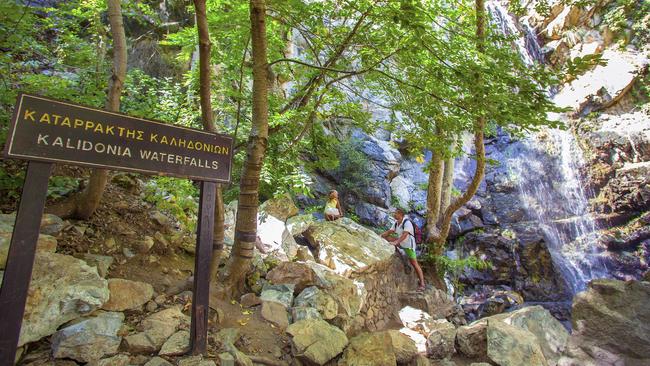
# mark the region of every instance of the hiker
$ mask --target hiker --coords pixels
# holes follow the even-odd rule
[[[329,199],[326,203],[324,213],[327,221],[333,221],[343,216],[343,212],[340,205],[338,198],[338,192],[335,190],[331,190],[329,193]]]
[[[410,219],[406,218],[405,213],[402,209],[397,208],[393,215],[396,221],[390,229],[381,234],[381,237],[385,239],[393,233],[397,233],[397,239],[391,240],[388,242],[403,251],[404,251],[411,265],[415,270],[419,280],[419,284],[418,291],[423,291],[425,288],[425,284],[422,270],[417,261],[416,251],[415,229]]]

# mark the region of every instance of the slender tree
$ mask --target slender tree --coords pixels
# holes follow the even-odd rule
[[[269,103],[268,99],[269,79],[269,67],[267,57],[266,14],[266,7],[265,0],[250,0],[250,9],[251,38],[253,63],[252,118],[252,125],[248,140],[247,153],[241,176],[238,206],[235,231],[235,240],[232,253],[227,271],[224,288],[231,297],[241,292],[245,283],[244,279],[248,271],[255,246],[257,234],[257,219],[259,199],[259,187],[260,175],[267,146],[269,128],[268,119]]]
[[[215,133],[218,132],[214,119],[211,100],[211,44],[207,20],[206,9],[206,0],[194,0],[199,46],[199,64],[200,80],[199,84],[200,94],[200,100],[203,128],[207,131]],[[224,211],[223,191],[222,186],[219,184],[216,191],[214,225],[213,246],[213,252],[211,260],[211,281],[215,281],[219,265],[224,244]]]
[[[110,111],[119,112],[120,108],[120,99],[126,76],[127,66],[127,51],[126,38],[123,23],[120,0],[108,0],[107,4],[108,8],[108,17],[111,29],[111,34],[113,41],[113,68],[106,105],[106,109]],[[108,180],[108,170],[104,169],[93,169],[90,176],[88,185],[84,191],[52,207],[48,211],[65,218],[73,217],[84,220],[89,218],[95,211],[99,205]]]

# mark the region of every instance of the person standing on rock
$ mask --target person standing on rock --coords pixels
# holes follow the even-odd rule
[[[385,239],[393,233],[397,233],[397,238],[388,242],[403,251],[407,257],[410,263],[415,270],[419,280],[419,285],[418,290],[422,292],[425,288],[425,284],[422,270],[417,260],[416,251],[415,229],[411,220],[406,217],[405,212],[398,207],[394,212],[393,216],[396,221],[390,229],[381,234],[381,237]]]
[[[329,193],[329,199],[325,206],[324,213],[327,221],[333,221],[343,216],[342,210],[338,198],[338,192],[335,190],[331,190]]]

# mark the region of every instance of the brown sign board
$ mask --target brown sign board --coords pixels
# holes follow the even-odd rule
[[[139,172],[190,178],[198,180],[218,182],[230,182],[233,142],[231,137],[139,118],[28,94],[19,94],[5,150],[5,157]]]

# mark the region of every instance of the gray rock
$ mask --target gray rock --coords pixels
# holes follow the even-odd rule
[[[235,366],[235,360],[233,356],[229,353],[225,353],[225,352],[219,354],[220,365],[223,366]]]
[[[178,360],[177,366],[215,366],[217,365],[213,362],[215,361],[207,360],[203,360],[203,356],[191,356]]]
[[[599,353],[609,353],[620,356],[625,360],[625,364],[646,364],[650,362],[650,299],[650,282],[640,281],[622,281],[601,279],[592,281],[589,285],[587,290],[576,295],[574,299],[572,314],[574,332],[572,336],[574,342],[585,352],[599,361]]]
[[[479,358],[486,357],[487,353],[487,321],[482,322],[478,321],[466,326],[462,326],[457,329],[456,340],[457,349],[462,354],[470,358]]]
[[[501,366],[518,366],[522,365],[522,360],[526,360],[526,365],[533,366],[547,366],[548,364],[538,343],[536,337],[532,333],[496,320],[487,320],[487,354],[489,359]]]
[[[40,227],[40,233],[48,235],[56,236],[60,233],[64,226],[64,221],[59,217],[52,214],[44,214],[42,217]]]
[[[182,313],[179,307],[172,307],[153,314],[146,318],[141,322],[142,332],[130,335],[124,338],[124,343],[131,354],[146,353],[152,353],[158,351],[169,337],[177,331],[180,327],[187,328],[190,324],[190,318]]]
[[[297,296],[294,302],[295,306],[299,308],[315,308],[322,318],[327,320],[335,318],[338,314],[339,307],[337,301],[331,296],[325,292],[314,286],[305,289]],[[293,319],[296,321],[301,319]]]
[[[341,353],[348,344],[348,340],[344,332],[322,320],[303,320],[292,324],[288,327],[286,332],[291,336],[292,344],[292,352],[295,357],[319,365],[323,365]]]
[[[288,218],[295,216],[299,213],[299,209],[295,204],[291,196],[287,193],[282,195],[278,196],[266,201],[259,207],[259,211],[262,213],[273,216],[281,220],[286,222]]]
[[[190,348],[190,332],[183,330],[181,330],[172,335],[163,345],[158,355],[165,356],[177,356],[182,355],[188,352]]]
[[[87,366],[130,366],[130,358],[128,355],[120,354],[112,357],[90,362],[85,365]]]
[[[154,357],[143,366],[173,366],[172,364],[165,360],[159,357]]]
[[[36,253],[29,293],[27,300],[18,346],[38,340],[55,332],[59,326],[69,321],[91,313],[100,307],[109,299],[109,292],[107,282],[98,275],[96,268],[88,266],[85,262],[70,256],[53,253]]]
[[[114,261],[114,258],[111,256],[106,256],[87,253],[84,255],[84,259],[89,265],[97,267],[98,272],[100,276],[105,278],[109,271],[110,267]]]
[[[310,307],[292,307],[292,321],[294,322],[307,319],[322,319],[321,315],[317,309]]]
[[[451,357],[456,352],[455,347],[456,330],[454,326],[446,320],[442,319],[433,321],[431,332],[427,340],[427,352],[432,359],[442,359]]]
[[[37,242],[36,251],[40,253],[54,253],[57,248],[57,239],[49,235],[39,234]],[[7,258],[9,250],[12,234],[11,230],[8,232],[0,232],[0,270],[5,268]],[[13,227],[10,228],[13,230]]]
[[[316,276],[313,269],[305,263],[297,262],[282,262],[266,274],[266,278],[270,283],[278,285],[281,284],[291,284],[295,285],[293,292],[297,294],[303,291],[307,287],[312,286],[316,284]]]
[[[274,285],[266,284],[263,289],[260,298],[262,303],[267,302],[273,302],[278,303],[282,305],[287,309],[291,307],[293,303],[293,296],[295,285],[291,284],[280,284]]]
[[[123,323],[125,314],[112,312],[106,312],[67,327],[55,333],[51,340],[53,353],[54,358],[70,358],[82,362],[87,362],[96,361],[107,355],[116,354],[121,342],[121,337],[117,334]]]
[[[262,301],[261,314],[264,319],[274,324],[282,329],[284,329],[290,324],[288,310],[283,304],[277,302],[271,301]]]

